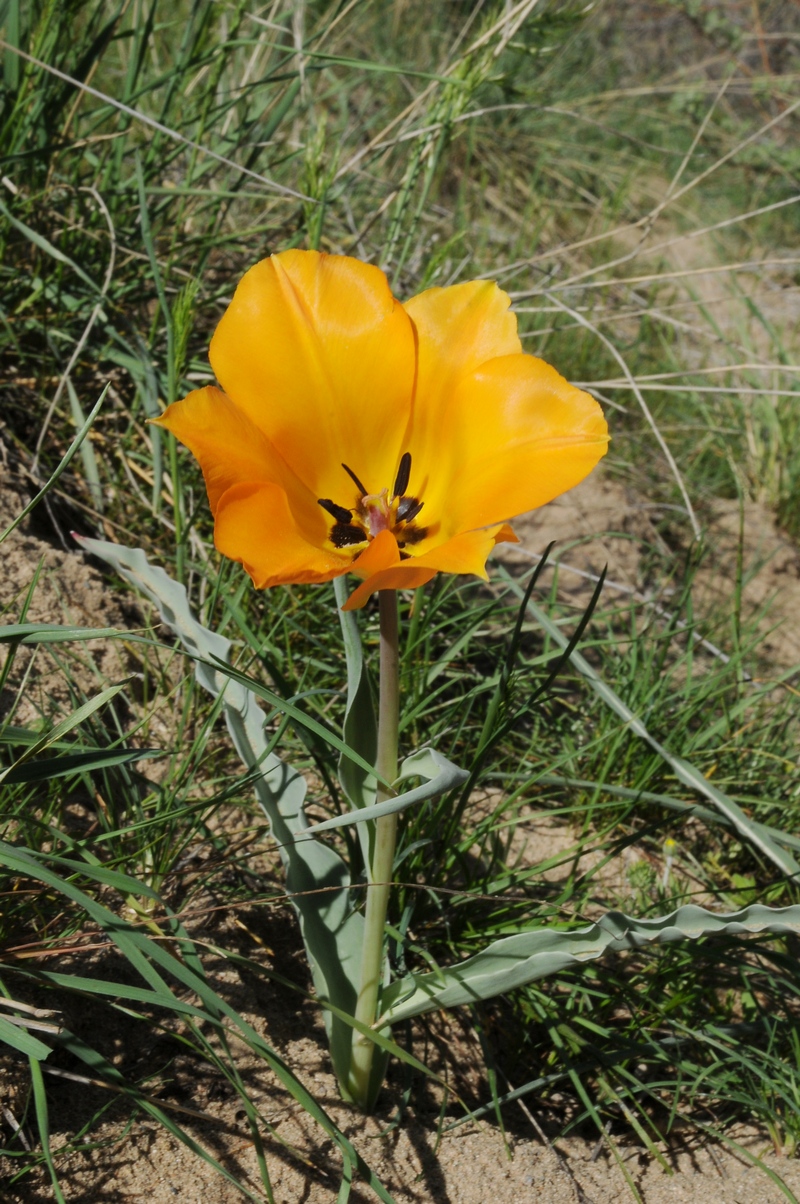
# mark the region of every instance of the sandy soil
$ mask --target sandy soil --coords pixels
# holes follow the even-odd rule
[[[552,539],[557,541],[549,559],[558,568],[560,594],[581,609],[587,604],[598,574],[608,565],[606,592],[641,604],[654,604],[668,611],[675,586],[663,569],[673,561],[654,523],[658,507],[645,503],[622,483],[600,472],[551,504],[513,522],[522,546],[502,545],[498,554],[509,563],[533,562]],[[703,552],[692,593],[699,634],[714,637],[721,626],[728,641],[740,544],[742,568],[742,627],[753,621],[757,635],[749,656],[751,669],[789,669],[800,664],[800,551],[778,527],[771,511],[758,503],[715,498],[706,505]],[[685,539],[692,537],[685,518]]]
[[[717,1204],[764,1204],[785,1199],[778,1186],[747,1160],[756,1154],[800,1194],[800,1164],[775,1152],[765,1133],[741,1130],[733,1134],[743,1152],[694,1145],[678,1131],[660,1145],[661,1161],[648,1156],[622,1123],[601,1145],[577,1137],[549,1146],[525,1105],[507,1107],[507,1139],[494,1123],[472,1122],[438,1137],[440,1095],[424,1084],[416,1089],[401,1125],[389,1124],[400,1097],[400,1071],[393,1071],[376,1117],[365,1120],[339,1101],[329,1067],[321,1023],[313,1008],[266,981],[234,972],[228,964],[208,962],[213,982],[288,1062],[359,1149],[397,1201],[442,1204],[512,1204],[533,1200],[548,1204],[616,1204],[636,1190],[645,1204],[713,1201]],[[55,1151],[104,1103],[112,1103],[103,1121],[92,1129],[92,1147],[59,1161],[65,1199],[82,1204],[131,1202],[225,1204],[243,1197],[155,1122],[137,1115],[131,1124],[106,1090],[49,1074],[47,1080]],[[238,1098],[219,1075],[179,1051],[169,1033],[154,1041],[153,1030],[74,998],[65,1004],[67,1025],[97,1041],[206,1148],[214,1153],[236,1181],[258,1192],[257,1157]],[[607,563],[615,588],[640,596],[655,588],[648,575],[659,540],[650,512],[613,479],[599,475],[548,508],[516,524],[524,545],[511,558],[536,554],[551,537],[559,538],[562,589],[580,606],[587,592],[587,577]],[[55,549],[28,522],[6,542],[0,594],[7,622],[13,620],[37,562],[43,571],[27,617],[96,625],[137,625],[142,621],[134,603],[129,609],[79,555]],[[244,1053],[239,1064],[247,1089],[263,1116],[267,1159],[277,1204],[327,1204],[337,1197],[340,1162],[334,1146],[291,1099],[265,1066]],[[744,555],[752,573],[745,590],[746,606],[757,611],[780,590],[764,623],[766,650],[780,665],[799,660],[800,566],[798,555],[779,535],[766,512],[755,506],[745,508]],[[225,917],[215,929],[196,928],[194,935],[241,947],[249,956],[263,956],[281,972],[306,986],[291,913],[262,912],[247,918],[244,928]],[[418,1052],[474,1105],[487,1099],[475,1038],[456,1017],[432,1019],[429,1029],[417,1029]],[[712,517],[716,551],[703,588],[710,609],[729,588],[731,558],[736,556],[739,513],[723,502]],[[64,701],[55,668],[43,662],[13,721],[31,722]],[[85,647],[76,668],[89,688],[100,676],[120,677],[116,651],[100,644]],[[0,1109],[21,1117],[26,1089],[25,1069],[7,1058],[0,1087]],[[46,1175],[5,1188],[4,1201],[34,1204],[54,1199]],[[535,843],[553,849],[572,843],[569,831],[533,833]],[[8,479],[0,491],[0,524],[19,499]],[[19,662],[3,704],[8,713],[26,664]],[[56,1054],[47,1069],[75,1072],[75,1064]],[[374,1198],[368,1189],[356,1186],[350,1199],[363,1201]],[[76,959],[57,968],[87,972]],[[462,1114],[450,1104],[446,1123]],[[108,964],[109,975],[124,970]],[[766,634],[782,618],[782,628]]]
[[[3,570],[0,574],[0,622],[7,624],[20,621],[24,612],[24,621],[65,624],[94,628],[116,627],[125,628],[142,624],[135,603],[126,604],[119,593],[113,593],[99,573],[88,567],[82,557],[54,546],[38,535],[40,515],[28,520],[7,538],[2,547]],[[15,654],[13,671],[0,700],[0,714],[19,726],[36,725],[70,703],[65,675],[45,649],[20,647]],[[116,645],[106,639],[60,647],[80,688],[96,693],[101,684],[127,675]],[[28,500],[22,483],[0,467],[0,531],[11,521]],[[28,602],[29,588],[37,569],[40,577]],[[5,649],[0,649],[0,662],[5,663]],[[17,695],[24,680],[24,693]]]
[[[213,983],[270,1040],[372,1167],[399,1204],[523,1204],[613,1204],[633,1197],[631,1183],[645,1204],[777,1204],[786,1196],[748,1157],[758,1157],[794,1191],[800,1192],[800,1163],[775,1153],[766,1134],[740,1127],[729,1134],[741,1152],[697,1142],[678,1130],[659,1147],[659,1161],[631,1141],[623,1123],[602,1142],[575,1137],[549,1145],[526,1109],[506,1108],[506,1139],[494,1124],[472,1121],[437,1138],[440,1116],[438,1091],[416,1090],[401,1124],[387,1132],[400,1097],[397,1072],[392,1075],[376,1116],[366,1120],[339,1101],[328,1065],[321,1025],[310,1004],[295,1008],[262,982],[241,980],[211,965]],[[94,1148],[59,1161],[64,1198],[75,1204],[116,1204],[123,1201],[171,1204],[176,1198],[189,1204],[234,1204],[242,1194],[151,1119],[138,1117],[128,1130],[113,1105],[106,1120],[93,1129]],[[170,1063],[162,1078],[149,1081],[149,1090],[197,1142],[216,1157],[237,1182],[258,1193],[259,1179],[256,1154],[238,1098],[214,1071],[152,1039],[130,1028],[125,1034],[125,1062],[143,1074]],[[242,1054],[236,1059],[249,1095],[263,1117],[266,1154],[276,1204],[334,1204],[342,1166],[336,1149],[261,1064]],[[455,1019],[433,1021],[433,1067],[448,1074],[454,1088],[472,1097],[480,1059],[474,1038]],[[104,1102],[102,1091],[48,1077],[54,1148]],[[16,1204],[43,1204],[53,1197],[45,1178],[7,1189],[3,1199]],[[95,1043],[119,1043],[123,1031],[111,1032],[108,1019],[98,1016],[66,1017],[80,1032],[90,1024]],[[376,1197],[361,1184],[350,1198],[360,1204]],[[4,1106],[18,1110],[20,1089],[5,1092]],[[446,1124],[459,1117],[458,1109],[450,1106],[444,1115]]]

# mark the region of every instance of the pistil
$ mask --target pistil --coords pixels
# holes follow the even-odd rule
[[[392,529],[393,525],[391,509],[388,497],[388,490],[384,489],[380,494],[364,496],[361,500],[361,504],[369,529],[369,533],[373,538],[383,530]]]

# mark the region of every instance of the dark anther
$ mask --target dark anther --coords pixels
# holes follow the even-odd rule
[[[426,538],[428,534],[428,528],[412,528],[403,531],[404,541],[407,544],[414,544],[418,543]]]
[[[360,527],[350,524],[341,523],[337,522],[333,527],[330,534],[330,540],[336,548],[341,548],[366,542],[367,538],[366,532]]]
[[[340,523],[345,524],[349,524],[352,517],[352,511],[335,503],[335,502],[329,499],[318,499],[318,504]]]
[[[368,494],[367,490],[356,475],[346,464],[342,463],[341,465],[353,481],[359,490],[362,497]]]
[[[400,561],[408,560],[411,558],[410,554],[404,551],[400,551]]]
[[[412,521],[420,512],[423,507],[424,503],[413,497],[404,497],[399,503],[397,511],[397,520],[408,523]]]
[[[401,458],[394,486],[393,497],[401,497],[405,494],[409,484],[412,459],[410,452],[404,452]]]

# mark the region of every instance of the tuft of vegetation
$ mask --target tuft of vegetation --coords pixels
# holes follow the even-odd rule
[[[800,15],[794,6],[673,0],[590,6],[569,0],[428,4],[415,0],[282,0],[258,10],[237,1],[0,0],[0,346],[3,366],[2,503],[3,554],[30,562],[0,590],[1,699],[0,1028],[12,1096],[1,1183],[11,1199],[48,1182],[56,1200],[71,1198],[64,1170],[98,1141],[125,1140],[132,1117],[146,1114],[251,1199],[274,1200],[275,1151],[292,1158],[250,1071],[257,1065],[335,1146],[342,1201],[355,1177],[392,1199],[367,1164],[374,1155],[315,1094],[313,1083],[246,1014],[235,984],[254,982],[316,1022],[265,825],[211,702],[149,608],[110,581],[102,614],[47,592],[52,566],[77,558],[70,529],[141,547],[186,586],[201,621],[236,642],[240,667],[334,733],[342,726],[344,668],[332,589],[304,587],[255,594],[241,571],[214,553],[205,491],[194,461],[146,420],[210,376],[206,344],[241,272],[259,257],[292,246],[316,247],[380,263],[399,296],[483,275],[510,291],[526,349],[547,359],[605,404],[614,435],[605,477],[647,509],[648,523],[610,542],[609,578],[580,647],[606,693],[573,661],[544,691],[561,631],[573,633],[589,595],[564,590],[583,531],[539,578],[531,607],[520,608],[528,565],[497,568],[491,587],[439,577],[407,605],[401,738],[407,751],[427,741],[474,770],[468,790],[404,816],[392,913],[396,966],[445,965],[506,934],[552,922],[582,925],[614,905],[646,917],[692,901],[724,910],[799,902],[798,887],[675,769],[682,757],[800,860],[795,672],[764,649],[769,614],[747,609],[744,533],[723,564],[704,534],[720,503],[776,524],[790,549],[800,535],[798,146]],[[531,985],[465,1015],[476,1073],[425,1057],[437,1041],[436,1020],[409,1027],[405,1064],[390,1082],[384,1110],[452,1126],[478,1114],[508,1125],[519,1093],[548,1136],[574,1131],[638,1141],[656,1157],[680,1127],[724,1141],[731,1121],[757,1121],[787,1153],[800,1139],[797,955],[791,939],[728,937],[626,955]],[[198,1129],[192,1086],[177,1108],[168,1089],[188,1060],[238,1102],[259,1178],[236,1176]],[[340,810],[334,746],[275,712],[274,743],[307,775],[320,816]],[[624,541],[637,543],[636,587],[618,583],[613,553]],[[52,1107],[65,1074],[81,1094],[75,1122]],[[53,546],[48,569],[33,554],[37,538]],[[374,647],[378,618],[368,609],[363,624]]]

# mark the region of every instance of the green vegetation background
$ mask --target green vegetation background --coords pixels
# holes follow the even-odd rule
[[[23,504],[49,477],[105,386],[109,387],[89,437],[36,514],[56,545],[72,528],[140,547],[186,584],[203,621],[241,642],[249,669],[335,730],[341,714],[342,657],[328,589],[291,589],[256,597],[238,569],[215,556],[203,486],[192,459],[144,421],[209,376],[206,343],[241,272],[259,257],[290,246],[318,247],[380,263],[399,295],[485,274],[512,292],[526,346],[607,402],[614,441],[605,471],[652,506],[657,537],[642,552],[647,583],[671,589],[668,607],[604,592],[584,641],[588,656],[658,740],[708,774],[755,818],[794,834],[799,816],[795,679],[764,661],[760,626],[742,610],[743,563],[702,619],[693,608],[693,576],[704,561],[702,531],[717,497],[761,503],[791,539],[800,535],[800,410],[797,383],[800,14],[794,4],[655,0],[651,3],[493,2],[169,3],[160,0],[3,0],[0,105],[0,333],[4,462]],[[583,922],[599,904],[655,915],[696,898],[724,908],[797,902],[798,890],[717,822],[689,820],[668,803],[695,804],[667,763],[572,673],[533,701],[553,648],[527,621],[513,664],[507,655],[518,603],[511,589],[442,579],[423,593],[406,628],[403,736],[407,748],[431,739],[456,761],[470,759],[485,732],[486,703],[504,671],[508,687],[484,769],[488,803],[476,817],[463,798],[433,805],[406,821],[394,917],[399,964],[464,957],[492,937],[549,920]],[[505,1064],[533,1084],[530,1097],[552,1131],[630,1126],[651,1150],[678,1119],[721,1135],[732,1118],[757,1118],[784,1149],[800,1137],[797,952],[786,942],[727,941],[634,956],[529,988],[472,1016],[485,1057],[484,1094],[469,1104],[501,1113]],[[4,946],[77,938],[98,904],[162,924],[162,900],[176,913],[206,904],[210,891],[233,907],[266,900],[290,923],[276,878],[252,867],[264,825],[190,670],[165,649],[127,642],[124,650],[137,681],[71,726],[69,748],[158,748],[164,755],[156,782],[124,764],[3,786],[3,838],[46,859],[69,854],[70,899],[9,860],[2,873]],[[32,1058],[27,1119],[36,1133],[32,1149],[8,1143],[9,1186],[47,1166],[58,1198],[58,1160],[92,1133],[63,1131],[50,1150],[43,1064]],[[515,825],[531,808],[572,827],[573,839],[556,886],[516,852]],[[245,1096],[231,1049],[161,995],[140,1008],[139,1024],[170,1027]],[[309,769],[322,809],[339,806],[331,748],[276,721],[288,759]],[[2,966],[5,993],[56,1008],[75,983],[44,979],[10,953]],[[0,740],[8,765],[41,733],[13,725],[28,678],[15,676],[13,641],[1,677],[9,692]],[[79,680],[80,644],[42,648],[70,685],[75,711],[88,702]],[[153,1084],[127,1082],[124,1068],[96,1061],[139,1108]],[[38,582],[32,563],[30,588],[11,601],[2,621],[23,622]],[[611,888],[600,871],[634,846],[641,855]],[[545,580],[544,604],[571,631],[578,619]],[[202,883],[183,872],[198,841],[212,850]],[[676,839],[681,873],[663,876],[665,838]],[[66,822],[65,804],[83,808],[84,828]],[[697,646],[694,631],[724,651],[722,659]],[[217,817],[237,806],[234,837]],[[79,1034],[69,1056],[92,1063]],[[404,1106],[398,1077],[386,1108]],[[267,1131],[248,1100],[252,1132]],[[64,715],[42,713],[41,731]]]

